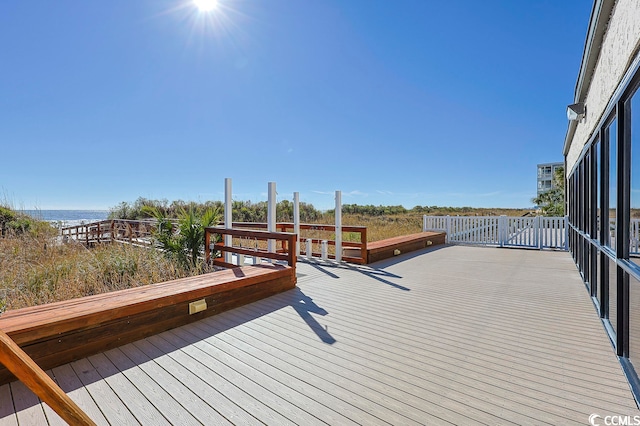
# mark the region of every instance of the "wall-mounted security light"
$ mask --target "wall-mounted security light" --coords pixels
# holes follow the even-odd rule
[[[578,121],[584,118],[586,113],[586,108],[585,104],[581,102],[582,103],[578,103],[572,104],[567,107],[567,116],[568,120],[573,121]]]

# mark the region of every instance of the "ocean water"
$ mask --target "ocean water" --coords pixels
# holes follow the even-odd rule
[[[40,220],[44,220],[63,227],[73,226],[104,220],[108,218],[109,211],[103,210],[22,210],[21,212]]]

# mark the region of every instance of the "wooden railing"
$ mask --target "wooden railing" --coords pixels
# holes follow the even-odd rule
[[[275,260],[286,261],[290,267],[295,267],[296,261],[296,234],[280,232],[271,232],[259,230],[241,229],[235,228],[229,229],[222,227],[207,227],[205,230],[205,258],[208,263],[212,262],[213,264],[226,267],[235,265],[231,265],[220,258],[212,256],[212,251],[223,253],[232,253],[240,256],[249,256],[259,259],[265,258]],[[258,244],[258,242],[266,242],[270,240],[281,241],[281,248],[275,252],[270,252],[265,248],[265,244]],[[215,235],[223,236],[228,235],[232,236],[232,243],[230,246],[224,244],[224,238],[215,238]],[[236,246],[233,242],[234,238],[239,243]]]
[[[132,220],[114,219],[75,226],[62,229],[62,237],[67,240],[77,241],[89,245],[99,243],[116,241],[145,246],[151,246],[154,242],[152,236],[156,226],[156,220]],[[335,225],[323,224],[312,224],[302,223],[300,227],[300,234],[298,241],[300,255],[310,258],[321,258],[323,254],[322,246],[326,244],[327,249],[326,254],[327,259],[335,259],[335,241],[336,229]],[[342,226],[342,245],[343,251],[342,260],[349,262],[362,264],[366,263],[367,253],[367,228],[363,226]],[[266,232],[268,224],[257,222],[233,222],[232,229],[248,231],[262,231]],[[294,223],[286,222],[276,223],[276,232],[283,233],[292,233],[295,229]],[[262,242],[270,239],[274,239],[280,242],[276,252],[281,253],[290,252],[286,245],[287,239],[269,238],[255,239]],[[259,249],[266,253],[266,243],[252,249]],[[235,239],[249,237],[234,234]],[[246,249],[246,247],[237,246],[238,249]],[[225,229],[220,224],[217,229]],[[224,235],[233,235],[229,233]]]
[[[95,222],[70,227],[62,228],[61,235],[64,241],[70,240],[83,243],[87,245],[115,241],[146,246],[152,245],[152,235],[157,225],[156,221],[152,219],[148,220],[134,220],[114,219]]]
[[[322,257],[322,245],[325,240],[329,248],[328,258],[335,259],[335,235],[336,229],[335,225],[321,224],[300,224],[300,254],[309,257]],[[362,264],[366,263],[367,251],[367,228],[363,226],[341,226],[343,251],[342,260],[348,262]],[[286,232],[290,232],[294,230],[294,223],[279,223],[277,226],[279,231]],[[307,241],[311,241],[311,252],[307,254]],[[360,234],[357,236],[347,236],[350,238],[345,238],[345,234]],[[353,238],[357,241],[348,241]]]
[[[314,257],[318,258],[322,257],[322,245],[325,241],[329,249],[327,256],[330,259],[335,259],[335,235],[336,229],[335,225],[323,224],[308,224],[304,223],[300,225],[300,231],[299,242],[301,255],[309,258]],[[353,263],[363,264],[366,263],[367,253],[367,228],[364,226],[342,226],[343,242],[342,240],[343,253],[342,260]],[[233,222],[233,228],[267,229],[267,223]],[[286,222],[280,222],[275,225],[278,232],[290,233],[294,231],[295,227],[294,223]],[[311,241],[311,251],[307,254],[307,241]],[[345,234],[359,234],[356,236],[349,236],[345,238]],[[353,238],[357,241],[348,241]]]

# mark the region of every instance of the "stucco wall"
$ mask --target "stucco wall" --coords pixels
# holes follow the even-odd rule
[[[587,112],[585,119],[578,124],[567,155],[567,173],[569,173],[577,160],[584,146],[588,142],[621,80],[633,59],[631,56],[640,42],[640,0],[618,0],[614,7],[608,27],[604,37],[601,50],[585,101]]]

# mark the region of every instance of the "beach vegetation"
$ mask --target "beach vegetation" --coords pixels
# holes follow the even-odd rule
[[[42,234],[53,235],[56,231],[48,222],[35,219],[27,215],[14,210],[7,206],[0,205],[0,236],[5,236],[29,234]]]
[[[153,206],[144,206],[143,211],[150,216],[156,219],[158,225],[153,235],[162,251],[168,256],[173,258],[186,268],[196,269],[203,267],[203,260],[201,254],[204,250],[205,238],[205,228],[213,226],[219,222],[221,218],[220,209],[209,207],[198,213],[195,208],[182,209],[179,213],[176,225],[166,216],[166,212]]]

